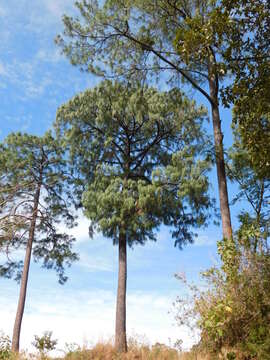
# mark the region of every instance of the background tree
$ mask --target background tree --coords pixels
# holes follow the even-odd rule
[[[223,39],[220,35],[223,31],[223,23],[216,20],[220,12],[216,12],[216,1],[202,0],[187,1],[183,0],[136,0],[132,1],[124,0],[109,0],[101,2],[94,0],[82,0],[75,2],[81,16],[74,18],[64,15],[63,20],[65,28],[63,37],[58,36],[56,40],[73,65],[79,65],[81,69],[103,76],[137,77],[139,73],[152,77],[167,72],[167,79],[175,84],[179,83],[179,78],[190,84],[204,96],[210,104],[212,116],[221,216],[222,220],[223,236],[227,238],[232,237],[232,231],[223,148],[223,138],[219,108],[219,86],[226,73],[225,64],[219,60],[222,51]]]
[[[228,167],[228,174],[231,180],[239,186],[239,190],[237,195],[233,200],[233,204],[242,201],[246,202],[249,205],[250,209],[246,209],[239,214],[239,218],[241,226],[238,230],[238,239],[245,241],[244,246],[254,252],[265,250],[268,248],[267,239],[269,238],[270,224],[270,211],[269,207],[270,199],[270,181],[267,176],[263,178],[261,172],[257,173],[257,166],[254,164],[253,159],[245,145],[242,139],[241,133],[236,128],[234,132],[235,139],[233,147],[229,150]]]
[[[248,150],[253,167],[262,178],[270,177],[270,161],[269,163],[270,143],[270,104],[270,13],[270,5],[269,1],[259,0],[249,1],[239,0],[235,1],[227,0],[223,0],[220,5],[219,10],[223,20],[223,37],[226,45],[223,51],[223,59],[228,69],[233,76],[231,84],[223,90],[223,100],[226,105],[230,104],[234,105],[234,121],[241,136],[243,144]]]
[[[127,270],[127,246],[142,245],[148,240],[156,240],[155,230],[163,223],[172,227],[176,245],[180,247],[194,238],[190,228],[206,224],[211,203],[207,195],[208,183],[205,173],[210,165],[203,158],[203,150],[206,146],[204,133],[201,127],[205,112],[202,108],[197,109],[194,103],[190,102],[176,89],[169,92],[160,93],[153,88],[138,88],[131,85],[127,86],[106,81],[95,88],[84,92],[74,98],[58,110],[56,124],[59,136],[64,139],[74,167],[74,171],[85,185],[82,195],[82,202],[86,216],[91,220],[91,225],[119,246],[119,265],[116,316],[115,345],[118,351],[126,351],[126,292]]]
[[[1,195],[4,204],[1,215],[6,219],[7,229],[2,227],[2,244],[7,250],[8,258],[6,263],[0,266],[0,276],[13,277],[20,282],[20,293],[12,340],[12,350],[17,352],[19,348],[20,333],[25,303],[30,263],[32,252],[35,261],[42,260],[45,268],[54,268],[59,276],[59,281],[62,285],[67,279],[64,273],[64,266],[77,259],[77,256],[71,249],[74,238],[64,233],[58,233],[57,225],[63,220],[68,228],[75,226],[75,219],[70,210],[72,197],[68,189],[71,183],[67,173],[66,163],[63,157],[63,152],[49,132],[42,137],[33,136],[25,134],[18,133],[7,136],[0,149]],[[13,261],[10,256],[11,251],[15,251],[19,249],[25,249],[25,256],[24,261]]]

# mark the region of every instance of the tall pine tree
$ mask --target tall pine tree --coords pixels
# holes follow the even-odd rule
[[[210,165],[204,158],[205,142],[206,138],[201,126],[205,113],[204,109],[198,109],[193,102],[189,102],[177,89],[161,93],[152,88],[139,88],[106,81],[95,88],[78,95],[58,110],[56,124],[57,131],[69,152],[74,171],[82,185],[83,190],[80,198],[86,215],[91,221],[93,227],[100,231],[118,245],[119,253],[119,263],[115,339],[115,345],[118,351],[126,351],[126,293],[127,271],[127,246],[142,245],[148,240],[156,240],[155,230],[162,224],[171,226],[175,244],[180,247],[193,239],[192,228],[206,224],[211,203],[207,194],[208,182],[205,173]]]
[[[69,229],[75,225],[75,219],[70,210],[72,203],[72,197],[69,189],[71,182],[67,170],[66,162],[63,157],[63,152],[50,133],[46,133],[43,137],[39,137],[20,133],[16,133],[8,136],[0,147],[0,180],[1,208],[0,217],[2,250],[8,254],[7,262],[0,266],[0,276],[13,277],[20,282],[20,292],[12,340],[12,351],[19,351],[21,327],[25,304],[31,256],[33,255],[35,261],[41,261],[44,268],[55,269],[59,277],[59,281],[62,285],[67,279],[64,272],[65,265],[69,266],[73,261],[77,259],[77,255],[71,250],[74,238],[64,233],[59,232],[57,226],[62,220]],[[23,248],[25,252],[24,262],[12,260],[12,252]]]
[[[151,79],[161,77],[171,81],[174,86],[183,80],[204,96],[211,108],[219,195],[223,234],[225,238],[232,238],[232,229],[227,187],[227,182],[224,159],[223,140],[219,105],[220,97],[220,83],[226,73],[223,63],[219,61],[223,46],[222,39],[219,35],[223,30],[218,21],[212,27],[212,18],[216,19],[217,14],[216,9],[217,1],[213,0],[156,0],[108,0],[101,2],[94,0],[80,0],[75,3],[81,15],[75,18],[67,16],[62,17],[65,27],[63,36],[58,36],[56,40],[73,65],[78,65],[83,70],[104,76],[137,77],[142,75],[147,76]]]

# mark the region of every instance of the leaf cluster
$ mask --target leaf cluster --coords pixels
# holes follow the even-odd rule
[[[269,153],[270,133],[269,110],[270,90],[269,86],[270,66],[270,58],[269,54],[270,46],[270,6],[268,1],[260,0],[249,1],[241,0],[234,1],[222,0],[220,6],[221,11],[228,14],[230,21],[224,29],[224,35],[226,38],[226,46],[223,55],[224,61],[233,77],[232,84],[223,89],[223,101],[225,105],[234,104],[234,109],[233,118],[243,142],[251,157],[252,162],[257,172],[262,177],[269,176]]]
[[[265,249],[268,245],[267,240],[269,236],[270,222],[270,213],[269,209],[270,193],[270,183],[267,176],[263,177],[261,172],[258,173],[257,168],[254,164],[251,156],[248,150],[243,143],[243,139],[236,130],[234,133],[235,137],[234,145],[229,151],[227,165],[227,173],[231,181],[232,181],[238,185],[239,189],[238,193],[233,200],[232,204],[246,200],[252,211],[245,210],[240,212],[239,217],[240,223],[241,225],[238,231],[238,238],[241,243],[256,253],[258,246]]]
[[[40,352],[42,359],[45,358],[45,354],[49,353],[48,352],[56,349],[56,346],[58,341],[53,339],[52,338],[52,332],[50,331],[45,331],[42,336],[38,336],[36,334],[34,337],[34,342],[31,344]]]

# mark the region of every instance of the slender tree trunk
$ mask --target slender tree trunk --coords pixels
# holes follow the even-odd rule
[[[212,101],[211,105],[212,111],[212,118],[214,134],[215,152],[217,173],[220,205],[220,209],[222,222],[223,237],[228,239],[232,238],[232,229],[230,212],[228,196],[227,184],[225,166],[224,158],[223,141],[223,136],[221,128],[221,122],[219,110],[218,95],[218,79],[213,68],[213,64],[209,63],[209,82],[210,94]]]
[[[17,352],[19,351],[20,337],[22,320],[24,311],[27,288],[29,270],[32,250],[32,246],[35,233],[35,229],[37,216],[38,204],[39,204],[40,190],[41,186],[40,183],[34,197],[33,211],[33,215],[30,226],[29,235],[25,256],[20,289],[19,299],[18,303],[16,316],[13,330],[12,345],[12,351]]]
[[[127,250],[126,237],[126,233],[121,233],[120,231],[119,238],[119,258],[118,281],[117,299],[116,312],[116,316],[115,339],[115,347],[118,352],[127,352],[126,327],[126,295],[127,273]]]

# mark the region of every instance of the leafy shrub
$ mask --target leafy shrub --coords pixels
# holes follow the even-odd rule
[[[48,331],[45,331],[43,335],[40,337],[36,335],[34,337],[34,342],[32,343],[35,348],[37,349],[40,354],[41,359],[46,359],[47,355],[48,352],[53,350],[55,349],[57,344],[57,340],[53,340],[52,337],[52,332]]]
[[[202,274],[208,285],[208,289],[203,291],[193,286],[189,286],[193,299],[193,305],[188,305],[180,310],[177,316],[179,323],[184,324],[187,318],[191,318],[201,332],[199,345],[201,349],[206,350],[213,354],[222,353],[223,349],[228,349],[225,359],[251,359],[266,360],[270,359],[270,253],[267,247],[260,246],[255,253],[248,247],[244,246],[239,236],[236,236],[236,240],[223,240],[218,243],[218,249],[221,259],[221,267],[213,267]],[[177,300],[177,307],[182,306],[181,298]]]
[[[7,360],[11,359],[12,354],[11,349],[11,341],[9,337],[4,334],[5,333],[0,332],[0,360]]]

